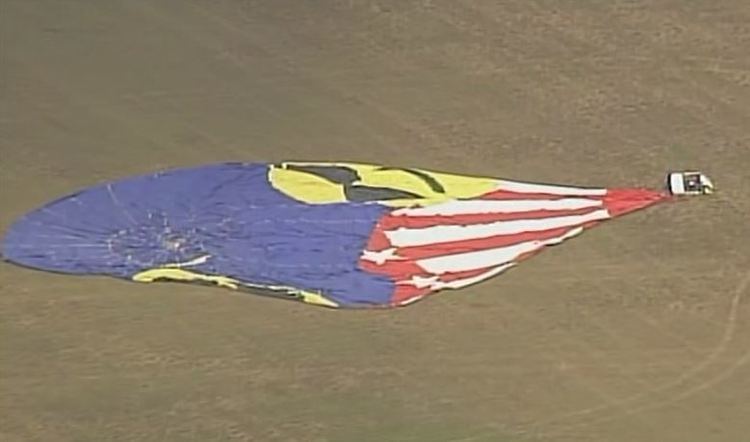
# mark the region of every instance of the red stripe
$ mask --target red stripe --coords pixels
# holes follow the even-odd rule
[[[385,218],[390,215],[385,215],[378,223],[373,230],[369,239],[365,247],[365,250],[376,251],[380,251],[385,250],[393,246],[385,234],[381,224]]]
[[[406,283],[396,285],[392,299],[392,305],[399,305],[406,301],[427,296],[438,291],[428,287],[416,287],[415,285]],[[475,270],[460,272],[447,273],[440,276],[440,282],[449,282],[471,278],[484,274],[496,268],[497,267],[489,267]],[[435,276],[435,275],[426,274],[414,275],[426,278]]]
[[[397,306],[409,300],[416,298],[421,298],[430,294],[434,292],[429,288],[419,288],[412,285],[404,285],[397,285],[394,290],[391,300],[391,305]]]
[[[404,247],[398,249],[397,254],[402,257],[408,260],[415,260],[461,253],[472,252],[509,246],[525,242],[537,240],[542,241],[562,236],[576,226],[569,226],[565,227],[532,232],[524,232],[516,234],[506,235],[500,235],[489,237],[466,240],[446,242],[428,245]]]
[[[495,222],[508,221],[527,219],[539,219],[566,216],[585,215],[602,209],[602,207],[591,207],[579,209],[547,210],[534,210],[522,212],[496,213],[479,213],[455,215],[418,216],[406,215],[395,216],[391,215],[386,215],[379,223],[382,229],[387,231],[399,228],[424,228],[442,225],[459,225],[486,224]]]
[[[419,266],[412,260],[397,260],[387,261],[381,265],[368,260],[360,259],[359,266],[361,269],[372,273],[386,275],[395,281],[405,280],[409,280],[416,275],[425,275],[425,270]]]
[[[602,198],[604,205],[610,213],[612,217],[619,216],[638,210],[669,199],[669,195],[665,193],[646,189],[609,189],[606,195]]]

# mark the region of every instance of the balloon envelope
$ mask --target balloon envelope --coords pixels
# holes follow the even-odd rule
[[[299,299],[313,304],[335,307],[392,307],[406,305],[441,290],[462,288],[500,274],[535,253],[562,242],[603,221],[666,200],[664,192],[642,189],[612,189],[540,184],[357,163],[288,163],[228,163],[160,172],[97,185],[49,203],[19,218],[6,233],[2,245],[3,258],[17,264],[49,271],[76,274],[98,274],[145,282],[164,280],[211,283],[227,287]]]

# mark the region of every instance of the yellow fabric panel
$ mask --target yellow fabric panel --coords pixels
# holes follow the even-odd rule
[[[442,197],[441,194],[434,192],[426,182],[415,175],[407,172],[401,169],[385,170],[378,170],[374,167],[361,167],[348,166],[357,170],[362,178],[360,182],[362,184],[375,187],[384,187],[402,190],[422,196],[427,201]],[[407,199],[403,200],[393,200],[385,202],[383,204],[406,202],[410,204],[414,202],[414,199]]]
[[[357,171],[361,178],[358,184],[375,187],[387,187],[420,195],[423,198],[379,201],[380,204],[396,207],[401,207],[418,205],[425,206],[457,198],[473,198],[498,188],[498,180],[492,178],[465,176],[418,169],[414,170],[432,177],[443,186],[445,193],[436,192],[421,178],[403,169],[383,169],[378,165],[355,163],[288,162],[287,162],[280,167],[272,166],[269,172],[269,178],[273,186],[282,192],[296,199],[313,204],[340,202],[346,202],[343,187],[311,174],[282,168],[286,165],[311,166],[343,166]]]
[[[313,204],[320,204],[341,202],[346,200],[342,186],[330,182],[324,179],[311,174],[272,166],[269,171],[269,180],[272,186],[278,190],[296,199]]]
[[[310,292],[300,291],[299,295],[303,302],[310,304],[327,307],[338,308],[339,306],[338,304],[326,298],[320,294]]]
[[[150,269],[136,274],[131,278],[138,282],[152,282],[163,279],[175,281],[192,282],[209,282],[217,284],[219,286],[233,289],[237,289],[241,283],[238,280],[228,277],[207,275],[178,268],[165,267],[161,268]]]
[[[309,292],[289,287],[274,286],[270,287],[266,287],[258,285],[245,284],[235,279],[223,276],[207,275],[178,268],[168,267],[150,269],[136,274],[131,279],[138,282],[149,283],[160,280],[166,280],[182,282],[208,282],[216,284],[218,286],[236,290],[242,287],[261,289],[267,288],[273,291],[277,291],[281,294],[285,294],[293,296],[306,303],[319,306],[338,308],[338,304],[318,293]]]

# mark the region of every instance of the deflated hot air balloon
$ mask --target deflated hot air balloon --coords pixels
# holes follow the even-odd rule
[[[3,259],[27,267],[64,273],[108,275],[140,282],[171,281],[202,283],[295,299],[320,306],[348,308],[404,306],[441,290],[462,288],[494,277],[548,246],[556,245],[599,223],[683,195],[712,193],[714,184],[700,172],[676,172],[668,175],[666,191],[635,188],[587,188],[533,183],[366,164],[287,162],[278,164],[228,163],[168,171],[102,184],[56,200],[21,217],[6,233],[2,247]]]

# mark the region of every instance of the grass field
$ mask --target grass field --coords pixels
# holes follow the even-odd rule
[[[334,311],[211,288],[169,284],[142,285],[104,278],[55,275],[0,263],[0,438],[4,441],[83,441],[518,442],[739,442],[750,438],[750,29],[750,3],[743,1],[575,1],[329,0],[323,1],[5,0],[0,7],[0,231],[25,212],[53,198],[98,182],[159,169],[221,161],[349,160],[575,185],[659,187],[668,169],[699,168],[713,177],[720,191],[716,196],[660,206],[607,223],[494,279],[471,288],[441,294],[407,308],[382,312]]]

